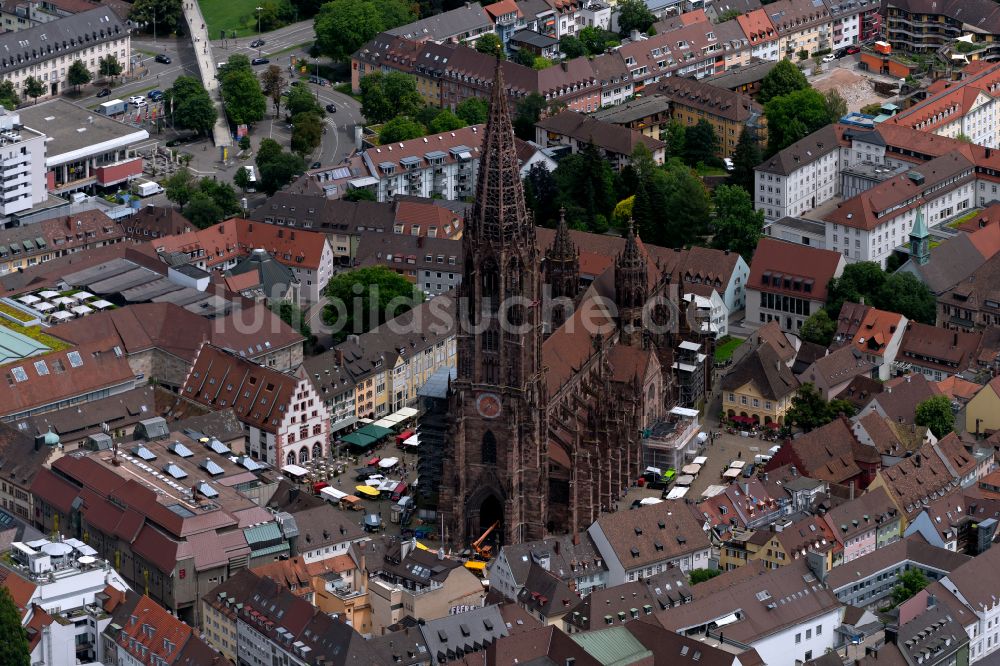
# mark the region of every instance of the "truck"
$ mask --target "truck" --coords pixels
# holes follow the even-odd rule
[[[149,181],[137,181],[134,188],[139,197],[146,197],[161,193],[165,190],[163,187],[157,183]]]
[[[113,116],[123,114],[128,110],[128,104],[124,100],[118,99],[114,99],[101,103],[96,112],[106,116]]]

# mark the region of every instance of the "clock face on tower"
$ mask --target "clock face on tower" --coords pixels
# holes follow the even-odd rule
[[[498,417],[501,412],[501,401],[499,396],[493,393],[483,393],[478,395],[476,402],[477,410],[480,415],[485,418],[492,419]]]

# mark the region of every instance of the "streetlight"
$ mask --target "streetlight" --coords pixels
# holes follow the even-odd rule
[[[263,10],[262,6],[258,6],[257,5],[256,10],[258,14],[258,35],[260,35],[261,31],[261,16],[260,12]]]

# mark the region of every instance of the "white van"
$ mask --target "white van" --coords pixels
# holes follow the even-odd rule
[[[760,454],[755,456],[754,461],[754,465],[761,465],[766,463],[770,461],[773,455],[765,454]]]

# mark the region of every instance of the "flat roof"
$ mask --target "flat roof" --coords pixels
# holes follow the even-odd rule
[[[149,138],[147,131],[104,116],[60,98],[18,110],[23,126],[46,135],[46,166],[50,167],[78,160],[88,156],[124,147]]]

